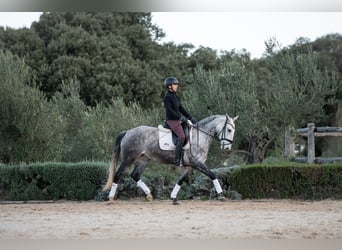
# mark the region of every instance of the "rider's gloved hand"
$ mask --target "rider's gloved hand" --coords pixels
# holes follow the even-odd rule
[[[188,119],[184,117],[181,117],[181,121],[185,123],[188,123]]]
[[[196,124],[198,121],[194,118],[192,118],[190,119],[193,124]]]

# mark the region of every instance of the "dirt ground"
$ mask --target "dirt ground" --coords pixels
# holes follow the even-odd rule
[[[127,201],[117,200],[115,204],[109,205],[104,202],[70,202],[64,201],[45,203],[35,202],[10,204],[0,203],[0,239],[342,239],[342,201],[328,200],[310,202],[306,201],[280,200],[248,200],[219,202],[221,201],[204,201],[194,200],[183,201],[177,206],[171,205],[171,201],[158,201],[148,202],[141,200]]]

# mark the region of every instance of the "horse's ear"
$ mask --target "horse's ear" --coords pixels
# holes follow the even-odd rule
[[[233,118],[234,122],[240,117],[238,116],[236,116]]]

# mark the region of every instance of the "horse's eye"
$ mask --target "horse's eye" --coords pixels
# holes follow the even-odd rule
[[[228,132],[231,133],[233,131],[230,129],[228,129]]]

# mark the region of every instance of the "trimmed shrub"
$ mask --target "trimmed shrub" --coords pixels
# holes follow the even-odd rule
[[[338,199],[342,198],[342,164],[335,164],[313,165],[289,163],[284,163],[280,165],[250,165],[242,167],[233,172],[229,178],[229,182],[232,189],[240,193],[243,199],[250,198],[278,198],[301,199],[311,199],[316,200],[330,198],[334,198]]]
[[[102,185],[107,181],[108,168],[109,164],[102,162],[59,163],[48,162],[46,163],[41,163],[14,165],[8,165],[0,164],[0,200],[57,200],[61,199],[74,200],[89,200],[93,199],[100,200],[107,200],[108,191],[102,192]],[[178,171],[170,171],[170,167],[164,165],[163,167],[151,165],[144,173],[142,178],[151,189],[153,197],[157,199],[163,199],[168,198],[178,175]],[[143,191],[139,189],[134,181],[127,173],[120,181],[117,196],[121,199],[127,199],[135,197],[144,197]]]
[[[254,199],[267,198],[306,199],[317,200],[329,198],[342,199],[342,164],[335,164],[313,165],[289,163],[267,165],[251,165],[220,168],[212,169],[218,176],[226,195],[231,198],[232,193],[240,199]],[[74,200],[106,200],[108,192],[102,192],[102,186],[107,178],[109,163],[100,162],[59,163],[48,162],[25,165],[0,165],[0,200],[57,200],[61,199]],[[181,169],[168,166],[152,165],[143,173],[142,180],[150,187],[153,197],[157,199],[168,199]],[[194,171],[183,184],[178,199],[185,199],[199,197],[203,199],[212,198],[216,195],[212,182],[207,176]],[[120,180],[117,197],[121,199],[127,199],[137,197],[143,197],[144,193],[139,189],[134,181],[128,176],[131,170]]]
[[[60,199],[77,200],[87,200],[94,199],[98,190],[106,177],[108,167],[103,163],[91,163],[85,162],[72,164],[62,163],[46,163],[39,163],[26,165],[12,166],[0,166],[0,199],[7,200],[56,200]]]

